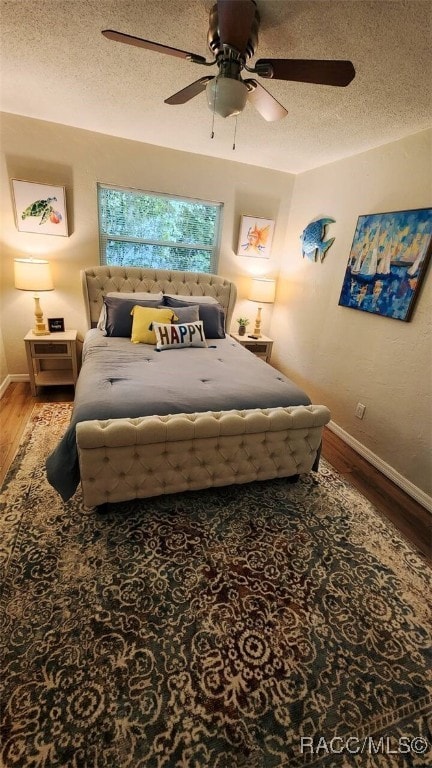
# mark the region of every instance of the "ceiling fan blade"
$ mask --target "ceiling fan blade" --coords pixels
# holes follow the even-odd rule
[[[260,59],[255,64],[254,71],[262,77],[335,86],[343,87],[348,85],[355,76],[355,70],[352,62],[341,60],[314,60],[292,59]]]
[[[187,86],[183,89],[177,92],[168,98],[164,100],[164,103],[174,105],[184,104],[205,90],[207,83],[215,78],[213,76],[205,76]]]
[[[247,85],[249,92],[248,99],[266,121],[275,121],[283,118],[289,113],[266,89],[253,79],[248,79],[243,81]]]
[[[206,59],[203,57],[196,54],[167,46],[154,42],[130,35],[113,30],[108,29],[101,32],[107,39],[143,48],[149,50],[189,60],[195,63],[206,63]]]
[[[252,26],[256,11],[256,6],[253,0],[217,0],[217,7],[219,34],[221,45],[226,44],[238,51],[241,55],[245,53]]]

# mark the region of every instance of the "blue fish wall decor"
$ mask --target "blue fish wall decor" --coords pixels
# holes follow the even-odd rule
[[[324,242],[326,226],[336,221],[329,217],[310,222],[306,227],[300,237],[302,248],[303,259],[306,255],[311,261],[317,261],[318,253],[321,262],[323,261],[328,250],[334,241],[334,237]]]

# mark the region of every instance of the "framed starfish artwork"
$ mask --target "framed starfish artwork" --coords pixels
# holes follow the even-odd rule
[[[270,254],[275,222],[272,220],[243,215],[241,221],[237,255],[264,258],[269,258]]]
[[[16,226],[19,232],[64,236],[68,237],[65,186],[56,186],[35,182],[11,179],[12,195]]]

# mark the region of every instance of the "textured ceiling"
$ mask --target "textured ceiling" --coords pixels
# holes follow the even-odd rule
[[[431,126],[432,47],[431,42],[432,3],[428,0],[256,0],[262,18],[256,58],[330,58],[351,59],[356,69],[356,77],[348,87],[342,88],[260,79],[261,83],[289,110],[287,118],[269,124],[249,104],[237,120],[236,151],[232,149],[235,119],[215,118],[215,138],[210,138],[212,118],[203,93],[183,106],[167,106],[162,100],[204,75],[217,73],[217,68],[206,68],[180,59],[105,40],[100,30],[110,28],[210,57],[207,47],[208,15],[212,0],[10,0],[1,2],[1,110],[157,145],[297,173],[398,139]]]

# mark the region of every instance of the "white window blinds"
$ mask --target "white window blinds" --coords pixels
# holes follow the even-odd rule
[[[98,184],[99,231],[101,264],[117,266],[132,266],[216,273],[217,269],[220,224],[222,204],[153,193]]]

